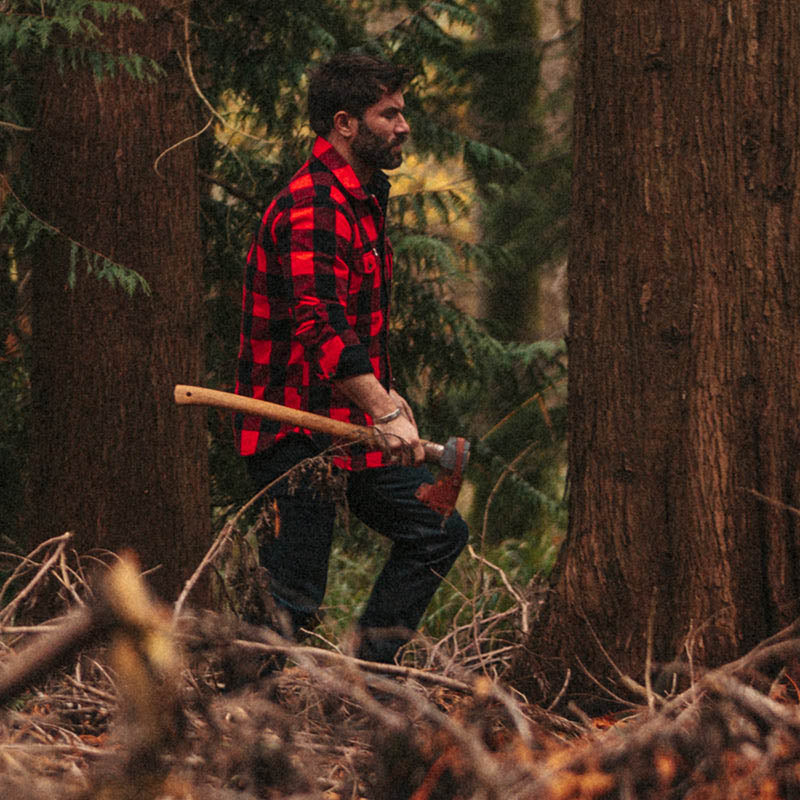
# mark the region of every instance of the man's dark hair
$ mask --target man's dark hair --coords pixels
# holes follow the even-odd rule
[[[336,55],[311,73],[308,94],[309,123],[316,134],[325,135],[332,130],[334,113],[343,110],[360,119],[368,108],[378,102],[385,93],[393,93],[403,88],[410,81],[411,73],[408,69],[364,54],[345,53]]]

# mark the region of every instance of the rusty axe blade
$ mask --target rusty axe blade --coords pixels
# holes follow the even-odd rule
[[[377,449],[384,449],[381,435],[375,428],[353,424],[269,402],[222,391],[196,386],[178,384],[173,391],[176,404],[209,406],[261,417],[345,439],[349,441],[360,441]],[[444,516],[453,512],[469,457],[469,442],[460,437],[451,437],[444,445],[422,440],[426,462],[438,465],[442,471],[435,484],[423,484],[417,492],[417,498]]]

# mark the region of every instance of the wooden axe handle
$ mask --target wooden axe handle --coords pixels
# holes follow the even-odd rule
[[[382,449],[381,437],[372,427],[357,425],[269,402],[222,391],[196,386],[177,384],[174,390],[174,401],[180,405],[195,405],[219,407],[232,411],[264,417],[280,422],[353,441],[364,441],[372,447]],[[425,460],[431,463],[439,464],[444,451],[444,446],[423,439],[421,443],[425,452]]]
[[[312,413],[270,402],[222,391],[196,386],[177,384],[174,390],[174,399],[177,404],[211,406],[271,419],[283,423],[347,439],[351,441],[364,440],[371,441],[375,439],[375,432],[372,428],[329,418]]]
[[[203,387],[178,384],[174,390],[174,401],[180,405],[195,405],[219,407],[232,411],[264,417],[280,422],[353,441],[364,441],[372,447],[382,450],[382,441],[380,435],[372,427],[353,424],[266,401]],[[439,464],[444,451],[444,446],[430,441],[421,440],[425,455],[425,460],[431,463]]]
[[[354,441],[362,440],[380,450],[385,442],[374,428],[352,424],[266,401],[202,387],[177,384],[174,390],[174,401],[180,405],[192,405],[211,406],[258,416]],[[446,517],[453,511],[460,488],[469,451],[469,443],[463,439],[453,437],[444,445],[422,440],[426,461],[437,464],[447,464],[436,484],[423,483],[417,490],[416,496],[424,503]]]

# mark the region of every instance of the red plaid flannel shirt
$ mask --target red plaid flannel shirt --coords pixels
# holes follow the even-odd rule
[[[351,167],[324,137],[317,138],[311,156],[268,207],[250,249],[245,270],[242,319],[236,393],[362,425],[371,425],[373,420],[338,391],[333,381],[372,371],[388,391],[391,381],[387,344],[392,253],[385,231],[385,211],[390,185],[384,173],[377,173],[368,191],[360,183]],[[301,429],[255,416],[236,414],[233,421],[239,454],[250,455],[260,451],[287,433]],[[355,469],[383,465],[383,453],[355,447],[336,459],[336,465]]]

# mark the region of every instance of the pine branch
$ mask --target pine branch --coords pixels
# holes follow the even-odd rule
[[[84,253],[88,272],[95,272],[97,277],[106,279],[113,285],[118,282],[129,294],[133,294],[138,286],[146,295],[151,295],[151,289],[145,278],[138,272],[112,259],[108,256],[70,236],[32,211],[21,199],[14,190],[5,174],[0,172],[0,180],[10,198],[14,200],[25,216],[35,221],[40,228],[67,241],[71,245],[70,260],[70,268],[67,281],[72,289],[76,285],[77,253]],[[23,246],[29,246],[41,230],[35,228],[29,230],[27,239]],[[8,226],[9,209],[7,209],[0,220],[0,229]]]

